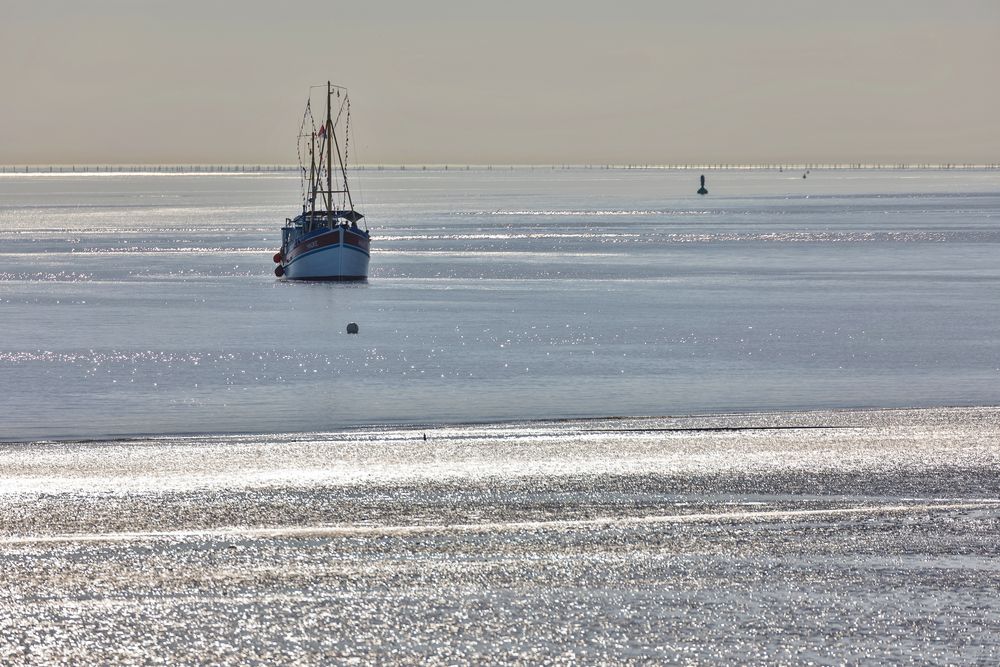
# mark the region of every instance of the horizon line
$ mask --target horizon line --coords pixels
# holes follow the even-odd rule
[[[745,171],[772,170],[880,170],[884,169],[899,170],[911,169],[936,170],[999,170],[1000,163],[916,162],[859,162],[855,163],[833,162],[812,162],[806,163],[786,162],[689,163],[509,163],[397,163],[364,163],[347,166],[349,170],[379,171],[432,170],[539,170],[693,170],[716,171],[736,170]],[[76,163],[0,164],[0,174],[51,173],[265,173],[299,172],[298,165],[278,163],[217,162],[213,163]]]

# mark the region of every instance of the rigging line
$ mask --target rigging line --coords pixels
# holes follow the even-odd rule
[[[345,135],[344,158],[345,168],[349,161],[349,150],[351,135],[351,115],[350,102],[348,98],[346,102]],[[355,169],[355,184],[359,185],[357,173],[357,169]],[[346,181],[346,172],[345,175],[345,191],[347,190]]]
[[[347,183],[347,177],[346,170],[339,144],[336,140],[335,132],[331,131],[332,139],[332,144],[336,147],[338,160],[342,177],[345,185],[344,190],[347,203],[353,211],[353,203]]]
[[[348,121],[349,119],[349,98],[344,88],[344,94],[341,100],[340,106],[337,112],[336,118],[333,120],[331,129],[336,128],[340,121],[346,107],[348,111]],[[347,207],[347,199],[345,195],[342,195],[340,199],[341,208],[346,209]],[[343,190],[347,191],[348,187],[346,176],[343,179]],[[347,161],[346,152],[342,161],[346,164]],[[340,94],[338,89],[338,98],[341,98]],[[337,180],[341,180],[340,175]],[[339,146],[338,148],[338,157],[339,155]]]
[[[349,160],[350,127],[350,106],[348,101],[347,106],[347,113],[345,123],[345,135],[344,140],[345,144],[344,149],[344,159],[345,165]]]
[[[299,171],[300,169],[300,191],[303,204],[306,205],[308,196],[306,181],[306,169],[302,155],[302,144],[304,129],[308,119],[311,114],[310,102],[307,98],[307,103],[300,126],[299,135],[296,143]]]
[[[325,150],[324,151],[325,143],[328,139],[328,132],[324,131],[319,145],[316,149],[319,153],[319,159],[316,166],[315,183],[311,183],[312,191],[311,195],[312,199],[312,207],[315,211],[315,200],[321,190],[318,186],[322,183],[323,179]],[[311,110],[311,94],[307,104],[312,132],[310,140],[315,142],[317,131],[315,120]],[[329,208],[329,201],[327,198],[327,208]],[[325,196],[329,199],[329,194]]]
[[[324,132],[323,136],[318,147],[319,159],[317,166],[317,176],[316,180],[317,186],[316,192],[321,194],[323,193],[322,186],[325,162],[325,147],[328,133]],[[325,197],[327,200],[327,207],[329,210],[329,199],[330,195],[326,193]]]
[[[311,142],[316,130],[315,125],[315,120],[311,110],[311,96],[307,101],[299,134],[299,140],[297,147],[301,171],[300,178],[300,187],[304,206],[309,206],[314,199],[314,195],[310,190],[313,184],[307,184],[307,170],[302,157],[302,142],[307,140]],[[309,133],[304,132],[308,120]]]
[[[356,167],[354,170],[355,174],[354,179],[355,187],[362,210],[366,209],[366,200],[363,186],[363,182],[360,176],[360,170]],[[350,139],[350,125],[351,115],[350,102],[348,98],[347,103],[347,115],[345,125],[345,143],[344,162],[347,163],[347,150]],[[367,218],[362,218],[365,231],[368,231]]]
[[[319,172],[316,165],[315,150],[316,131],[315,120],[311,110],[311,97],[307,102],[307,107],[309,114],[311,133],[308,138],[309,142],[311,163],[310,168],[310,193],[309,206],[311,212],[315,212],[316,204],[317,187]]]
[[[346,104],[349,110],[349,98],[345,95],[338,110],[337,115],[335,120],[334,118],[334,125],[337,125],[344,110]]]

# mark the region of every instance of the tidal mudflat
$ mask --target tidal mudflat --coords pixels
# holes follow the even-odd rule
[[[996,408],[839,411],[566,421],[437,427],[388,427],[310,434],[178,437],[0,445],[0,662],[103,664],[207,663],[216,664],[364,662],[426,664],[544,662],[992,663],[1000,657],[1000,411]]]

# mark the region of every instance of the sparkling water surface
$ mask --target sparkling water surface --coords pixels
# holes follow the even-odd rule
[[[999,658],[1000,412],[998,390],[1000,171],[920,171],[708,172],[709,196],[696,196],[698,171],[537,169],[361,171],[357,190],[374,235],[368,285],[288,284],[270,274],[281,221],[293,214],[299,185],[292,175],[0,174],[0,442],[0,664],[995,664]]]
[[[307,431],[376,423],[432,423],[591,416],[683,414],[758,409],[996,404],[1000,398],[999,309],[1000,171],[812,171],[805,180],[798,171],[710,171],[707,197],[696,196],[697,171],[518,168],[486,170],[362,171],[355,187],[374,237],[370,280],[366,286],[280,282],[271,274],[281,221],[295,213],[299,184],[293,174],[3,174],[0,186],[0,440],[166,433]],[[360,323],[360,336],[344,333],[351,321]]]
[[[1000,548],[995,537],[1000,529],[1000,416],[996,407],[891,411],[830,411],[681,418],[589,420],[422,428],[381,427],[329,433],[163,437],[65,443],[14,443],[0,447],[0,572],[0,656],[5,664],[627,664],[995,664],[1000,657]]]

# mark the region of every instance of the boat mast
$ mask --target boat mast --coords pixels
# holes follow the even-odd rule
[[[332,177],[332,148],[333,126],[331,114],[332,98],[332,86],[328,80],[327,101],[326,131],[327,153],[327,200],[328,222],[331,227],[333,226],[333,200]],[[339,147],[338,149],[338,159],[339,157]]]
[[[315,213],[315,205],[317,192],[318,176],[316,172],[315,148],[315,132],[312,132],[310,142],[310,213]]]

